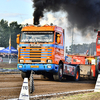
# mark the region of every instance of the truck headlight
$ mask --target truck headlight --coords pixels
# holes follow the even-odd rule
[[[25,60],[25,62],[33,62],[30,60]]]
[[[21,60],[18,61],[21,63],[23,63],[25,61],[21,59]]]
[[[47,68],[51,68],[51,65],[48,65]]]
[[[52,63],[52,60],[50,58],[48,61],[47,59],[47,63]]]
[[[22,68],[22,65],[17,66],[20,68]]]

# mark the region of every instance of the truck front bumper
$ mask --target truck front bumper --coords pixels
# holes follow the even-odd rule
[[[17,64],[17,68],[21,71],[25,72],[30,71],[32,70],[36,72],[40,71],[53,72],[58,72],[58,65],[54,64]]]

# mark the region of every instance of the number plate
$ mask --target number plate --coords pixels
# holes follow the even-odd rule
[[[39,66],[31,66],[31,68],[39,68]]]

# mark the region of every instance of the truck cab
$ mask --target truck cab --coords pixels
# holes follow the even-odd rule
[[[62,65],[65,59],[64,56],[64,31],[61,27],[55,26],[43,25],[45,26],[36,26],[30,25],[22,28],[21,32],[22,33],[17,35],[17,39],[16,39],[18,46],[18,62],[17,67],[21,72],[22,78],[27,77],[31,76],[30,75],[31,70],[32,70],[37,74],[41,74],[50,78],[55,74],[57,73],[59,69],[59,65],[63,66]]]
[[[21,31],[21,35],[19,34],[17,35],[17,39],[16,39],[18,46],[18,62],[17,67],[21,72],[22,79],[23,78],[28,77],[29,79],[31,71],[33,71],[36,73],[34,74],[39,74],[43,76],[45,79],[46,77],[49,78],[51,80],[57,80],[61,81],[64,75],[65,76],[72,76],[75,81],[79,80],[80,73],[79,66],[74,64],[75,65],[70,64],[66,61],[66,57],[64,57],[64,47],[65,43],[64,37],[65,39],[64,29],[60,28],[62,27],[54,26],[45,25],[43,26],[37,26],[30,25],[23,27]]]

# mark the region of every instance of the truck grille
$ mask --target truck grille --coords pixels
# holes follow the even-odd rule
[[[47,47],[49,48],[43,47],[22,47],[18,50],[20,50],[19,53],[20,51],[19,58],[20,59],[24,59],[24,63],[28,62],[26,63],[33,63],[31,62],[38,63],[36,62],[41,63],[46,63],[46,61],[49,57],[50,60],[52,57],[52,47]]]
[[[32,62],[41,62],[41,60],[32,60]]]

